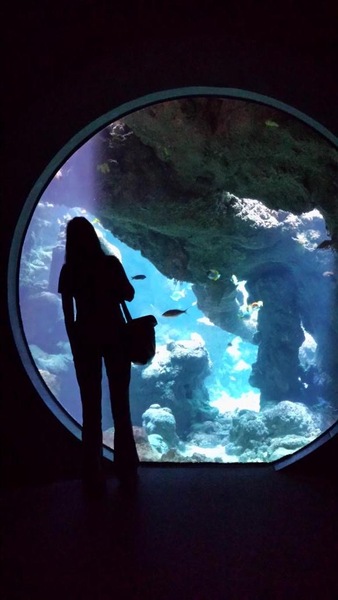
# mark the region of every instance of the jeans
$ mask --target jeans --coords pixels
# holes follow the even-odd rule
[[[83,420],[82,437],[83,447],[84,473],[88,475],[94,474],[101,468],[102,450],[102,412],[101,399],[102,359],[104,360],[109,385],[111,406],[114,423],[114,462],[117,470],[121,473],[136,467],[139,461],[134,438],[130,413],[129,394],[129,388],[131,372],[131,364],[128,357],[125,339],[121,339],[102,344],[96,342],[78,339],[77,348],[74,354],[74,363],[81,396]]]

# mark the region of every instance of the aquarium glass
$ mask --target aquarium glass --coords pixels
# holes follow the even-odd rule
[[[336,249],[329,232],[331,221],[332,169],[337,166],[337,152],[327,140],[290,114],[255,102],[217,97],[192,97],[164,101],[129,114],[105,126],[74,152],[57,170],[39,198],[26,233],[21,254],[19,280],[19,302],[24,333],[35,367],[54,400],[81,427],[81,402],[64,321],[57,281],[64,259],[66,224],[74,216],[84,216],[93,224],[105,251],[119,257],[135,290],[135,299],[128,305],[133,318],[149,314],[156,316],[156,356],[148,366],[133,366],[130,393],[132,420],[141,461],[242,463],[274,461],[307,446],[336,422],[337,416],[337,266]],[[103,377],[102,388],[104,445],[112,449],[113,427],[107,381]]]

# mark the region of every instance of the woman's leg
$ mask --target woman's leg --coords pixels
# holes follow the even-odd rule
[[[87,479],[95,479],[100,472],[101,468],[102,450],[102,421],[101,398],[102,360],[101,355],[98,348],[83,345],[78,350],[74,359],[77,380],[79,385],[82,405],[82,415],[83,419],[82,430],[83,458],[83,463],[84,477]]]
[[[115,430],[114,435],[114,461],[119,475],[135,470],[139,462],[134,438],[130,411],[129,394],[129,389],[131,370],[131,364],[122,345],[117,350],[112,346],[107,346],[104,351],[104,357],[110,392],[111,404]]]

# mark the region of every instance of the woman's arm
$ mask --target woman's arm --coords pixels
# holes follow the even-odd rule
[[[73,297],[69,294],[64,293],[61,295],[62,301],[62,306],[64,315],[65,325],[67,333],[72,350],[73,350],[74,341],[74,326],[75,322],[74,317],[74,304]]]
[[[124,294],[123,299],[128,301],[132,301],[134,297],[135,293],[134,287],[133,287],[129,281],[125,272],[124,273],[125,281],[124,290]]]
[[[115,263],[116,276],[117,290],[118,298],[119,302],[123,300],[132,301],[134,297],[135,293],[134,287],[131,284],[122,265],[118,259],[114,257],[116,262]]]

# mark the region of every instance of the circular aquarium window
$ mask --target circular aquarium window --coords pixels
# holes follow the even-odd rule
[[[337,421],[338,397],[337,237],[338,230],[334,173],[337,168],[338,154],[333,136],[304,115],[272,99],[234,89],[188,88],[151,95],[123,106],[91,124],[66,146],[44,172],[27,200],[13,242],[9,282],[9,301],[12,325],[22,361],[38,391],[55,415],[80,438],[81,430],[81,403],[58,292],[58,278],[64,259],[66,222],[74,216],[83,215],[93,224],[105,251],[119,257],[137,292],[130,308],[133,317],[153,313],[159,322],[156,328],[157,352],[150,366],[133,366],[130,390],[132,418],[141,461],[242,463],[271,462],[310,448],[333,429]],[[111,457],[113,425],[106,379],[102,381],[104,446],[106,454]]]

